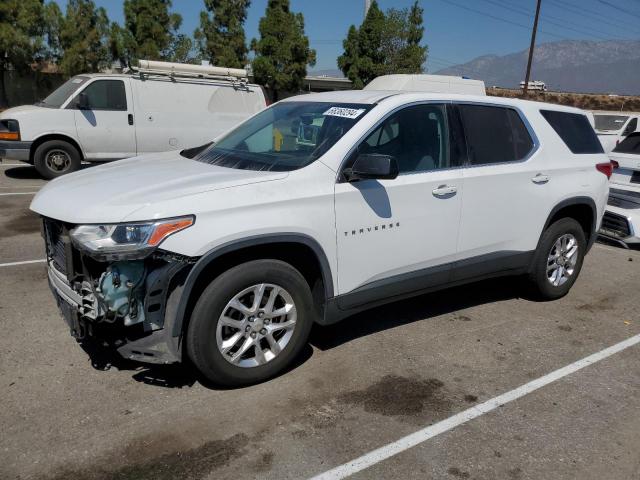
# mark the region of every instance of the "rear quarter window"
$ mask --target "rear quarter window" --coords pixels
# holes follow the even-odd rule
[[[602,146],[586,115],[576,113],[546,110],[541,110],[542,115],[560,137],[573,154],[597,154],[604,153]]]

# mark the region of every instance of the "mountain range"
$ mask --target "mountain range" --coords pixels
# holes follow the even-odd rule
[[[549,90],[566,92],[640,95],[640,40],[587,41],[583,40],[567,40],[540,44],[535,47],[531,79],[545,82]],[[434,74],[451,75],[460,75],[483,80],[487,86],[496,86],[516,89],[524,78],[529,49],[503,56],[493,55],[486,55],[478,57],[466,63],[439,70]]]

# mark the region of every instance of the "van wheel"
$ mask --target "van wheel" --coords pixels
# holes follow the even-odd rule
[[[304,277],[294,268],[285,262],[274,260],[256,260],[239,265],[223,273],[207,286],[196,303],[186,334],[186,345],[189,358],[207,379],[217,384],[228,386],[240,386],[260,382],[276,375],[288,366],[305,346],[314,318],[314,309],[311,291]]]
[[[542,235],[535,257],[532,269],[529,275],[529,280],[535,295],[543,300],[551,300],[559,298],[567,294],[575,282],[581,270],[586,249],[586,243],[585,234],[580,224],[572,218],[562,218],[551,225]]]
[[[79,152],[74,146],[67,142],[62,140],[51,140],[43,143],[36,148],[34,155],[34,165],[37,171],[46,179],[52,179],[79,169],[81,164],[81,158]]]

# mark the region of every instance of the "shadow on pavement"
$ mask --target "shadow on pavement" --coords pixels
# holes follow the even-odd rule
[[[8,168],[4,171],[6,177],[14,179],[43,179],[33,166],[25,164],[24,166],[17,166],[12,168]]]
[[[215,384],[200,375],[190,362],[186,361],[180,364],[162,365],[147,364],[125,359],[113,350],[90,341],[84,341],[79,343],[81,347],[89,357],[93,368],[102,371],[107,371],[113,368],[120,371],[129,371],[133,372],[132,378],[136,381],[149,385],[166,388],[176,388],[191,387],[197,382],[206,388],[214,390],[226,390],[230,388]],[[311,358],[314,350],[307,344],[295,360],[281,375],[285,374],[299,367]]]
[[[313,355],[313,346],[323,351],[328,350],[356,339],[407,324],[428,319],[483,304],[523,297],[523,284],[518,278],[509,277],[479,282],[424,295],[375,308],[359,313],[331,326],[314,326],[308,344],[290,367],[279,375],[284,375],[307,362]],[[80,342],[81,346],[89,356],[93,368],[106,371],[114,368],[121,371],[131,371],[133,380],[149,385],[166,388],[176,388],[191,387],[197,382],[206,388],[218,390],[224,390],[228,388],[217,385],[202,377],[190,363],[167,365],[152,365],[124,359],[113,350],[91,342]],[[461,320],[467,318],[461,315]]]
[[[385,330],[422,320],[426,320],[441,315],[451,313],[471,307],[493,302],[524,297],[524,288],[519,278],[507,277],[474,283],[444,290],[392,303],[356,314],[336,324],[324,327],[316,325],[312,331],[310,343],[317,348],[323,351],[333,348],[358,338],[367,336]]]
[[[14,179],[36,179],[43,180],[43,178],[38,172],[33,165],[25,164],[11,168],[7,168],[4,173],[6,177]],[[83,163],[80,168],[80,170],[83,170],[98,164],[87,163]]]

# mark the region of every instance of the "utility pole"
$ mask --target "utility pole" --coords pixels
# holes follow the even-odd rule
[[[537,4],[534,22],[531,39],[526,73],[523,91],[523,96],[527,97],[529,83],[534,51],[538,24],[541,5],[541,0],[537,0]]]
[[[364,18],[366,18],[367,14],[371,4],[371,0],[365,0],[364,3]]]

